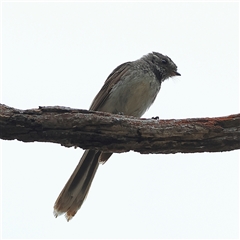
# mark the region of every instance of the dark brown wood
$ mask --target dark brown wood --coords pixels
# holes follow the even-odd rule
[[[240,114],[231,115],[226,117],[181,119],[161,120],[138,118],[93,111],[82,110],[56,106],[52,107],[40,107],[36,109],[21,110],[13,108],[0,104],[0,139],[11,140],[15,139],[25,142],[47,142],[58,143],[66,147],[80,147],[86,149],[98,149],[108,152],[126,152],[131,150],[145,154],[150,153],[162,153],[166,154],[170,153],[217,152],[228,151],[240,149]]]

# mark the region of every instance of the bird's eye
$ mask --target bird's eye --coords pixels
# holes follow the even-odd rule
[[[167,64],[169,62],[165,59],[163,59],[161,60],[163,64]]]

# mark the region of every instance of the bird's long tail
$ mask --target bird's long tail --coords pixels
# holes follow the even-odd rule
[[[55,217],[61,214],[65,213],[66,219],[69,221],[76,213],[80,208],[88,192],[94,177],[99,165],[99,157],[102,152],[91,150],[86,150],[83,155],[79,163],[61,192],[56,201],[54,205],[54,213]]]

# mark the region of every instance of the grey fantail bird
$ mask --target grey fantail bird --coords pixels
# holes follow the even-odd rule
[[[113,71],[108,77],[103,86],[92,102],[90,110],[106,112],[117,114],[121,113],[130,116],[141,117],[154,101],[159,91],[163,81],[171,77],[180,75],[177,71],[177,67],[173,61],[168,57],[156,52],[152,52],[135,61],[123,63],[115,69]],[[106,162],[113,153],[110,153],[93,150],[86,150],[76,168],[57,199],[54,206],[54,213],[55,217],[64,213],[68,221],[75,215],[80,208],[88,192],[100,162]]]

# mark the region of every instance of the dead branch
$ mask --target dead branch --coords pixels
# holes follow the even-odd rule
[[[15,139],[25,142],[47,142],[58,143],[66,147],[80,147],[84,149],[98,149],[108,152],[126,152],[131,150],[145,154],[150,153],[176,153],[180,152],[184,153],[203,152],[219,152],[240,149],[240,114],[231,115],[225,117],[170,120],[141,119],[127,116],[115,115],[107,113],[82,110],[56,106],[54,107],[40,107],[37,109],[21,110],[13,108],[0,104],[0,139],[11,140]]]

